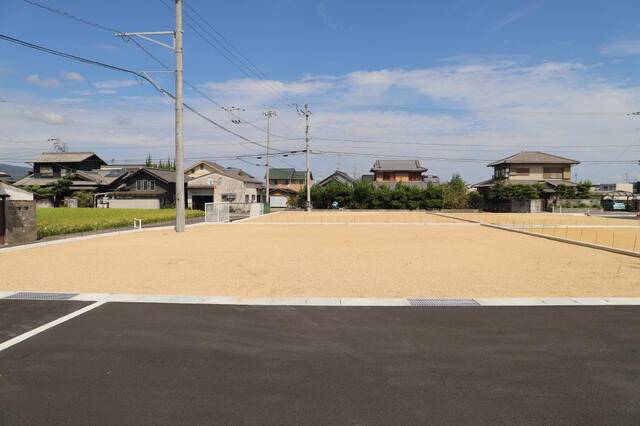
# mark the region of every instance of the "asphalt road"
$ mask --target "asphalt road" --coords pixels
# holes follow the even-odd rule
[[[280,307],[142,304],[110,303],[97,308],[0,353],[0,424],[321,424],[464,424],[637,424],[640,414],[640,307],[428,307]]]
[[[35,300],[12,300],[2,299],[0,302],[0,343],[12,338],[79,309],[88,304],[88,302]]]

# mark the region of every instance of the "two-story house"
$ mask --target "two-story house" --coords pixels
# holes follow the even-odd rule
[[[271,188],[286,188],[297,192],[298,191],[305,187],[306,175],[306,171],[299,171],[292,168],[269,168],[269,184]],[[313,176],[311,173],[311,186],[313,183]]]
[[[212,202],[254,203],[263,201],[263,183],[240,168],[228,167],[209,161],[199,161],[186,170],[185,174],[189,181],[187,185],[187,203],[190,208],[204,210],[204,204]]]
[[[424,176],[428,169],[421,166],[419,160],[376,160],[370,171],[373,173],[372,181],[374,186],[386,186],[393,189],[399,182],[405,185],[418,186],[426,186],[430,181],[433,182],[433,176]]]
[[[70,194],[77,191],[104,192],[118,179],[123,176],[124,172],[118,173],[108,170],[100,170],[101,166],[108,164],[92,152],[46,152],[30,162],[33,167],[33,172],[15,183],[16,186],[36,186],[45,187],[53,185],[56,181],[63,177],[70,177],[72,181],[69,191]]]
[[[577,185],[571,180],[572,174],[572,166],[579,164],[579,161],[538,151],[524,151],[488,164],[487,166],[493,168],[493,175],[491,179],[473,185],[486,200],[490,189],[495,183],[500,182],[507,184],[524,184],[529,185],[540,184],[544,186],[546,196],[545,199],[552,197],[555,192],[555,188],[560,185],[573,186]]]
[[[145,167],[134,170],[127,171],[125,175],[110,187],[110,191],[104,194],[98,199],[98,207],[119,208],[156,209],[175,206],[176,184],[176,171],[159,169]]]

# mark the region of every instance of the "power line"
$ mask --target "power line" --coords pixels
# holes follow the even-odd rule
[[[215,50],[225,59],[231,64],[239,70],[253,82],[269,92],[274,96],[276,100],[287,108],[291,108],[293,106],[285,100],[279,92],[286,94],[286,92],[273,87],[268,82],[261,79],[262,77],[255,72],[252,68],[245,63],[232,51],[222,43],[209,31],[200,24],[197,20],[193,18],[186,12],[186,16],[185,23],[193,32],[201,38]],[[171,9],[170,5],[164,0],[160,0],[170,11]],[[198,28],[194,27],[191,23],[192,21]],[[206,37],[202,32],[210,36]],[[209,25],[207,21],[201,18]]]
[[[431,161],[456,162],[485,163],[494,161],[496,159],[472,158],[454,158],[448,157],[414,156],[393,154],[348,152],[340,151],[314,150],[311,154],[323,154],[340,155],[356,157],[379,158],[396,158],[417,159]],[[599,164],[636,164],[636,160],[586,160],[579,162],[582,164],[598,165]]]
[[[62,16],[92,27],[112,33],[122,33],[122,32],[112,27],[106,26],[89,20],[60,9],[53,8],[32,0],[23,0],[24,2]],[[122,37],[126,41],[132,41],[141,51],[167,71],[174,71],[153,54],[134,38],[130,37]],[[235,114],[196,87],[187,80],[183,80],[185,84],[197,93],[231,115],[239,119],[240,117]],[[252,127],[263,132],[266,130],[258,126],[252,125]]]
[[[19,45],[30,48],[57,56],[87,64],[97,66],[116,71],[127,73],[135,76],[149,83],[157,90],[170,98],[175,99],[175,95],[167,91],[145,75],[141,73],[121,67],[100,62],[62,52],[31,43],[2,34],[0,34],[0,39]],[[184,107],[208,122],[222,130],[254,145],[265,148],[263,144],[256,142],[229,129],[213,120],[189,105],[185,103]]]
[[[446,147],[453,146],[469,147],[473,146],[478,147],[520,148],[530,146],[530,147],[549,148],[604,148],[617,147],[621,148],[637,146],[637,144],[617,144],[613,145],[609,144],[585,145],[558,145],[518,144],[490,144],[492,145],[482,144],[454,143],[442,143],[422,142],[410,141],[406,142],[398,141],[379,140],[359,139],[332,138],[320,137],[314,137],[314,140],[324,141],[345,142],[371,144],[402,145],[440,146]]]

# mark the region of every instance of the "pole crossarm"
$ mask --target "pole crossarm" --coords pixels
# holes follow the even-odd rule
[[[151,31],[149,32],[122,32],[116,33],[116,36],[125,39],[133,37],[138,37],[148,41],[155,44],[162,46],[171,50],[176,50],[175,31]],[[164,42],[158,40],[152,37],[150,37],[156,35],[172,35],[172,44],[170,45]]]

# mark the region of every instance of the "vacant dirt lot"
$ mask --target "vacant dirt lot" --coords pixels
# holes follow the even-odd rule
[[[617,218],[611,218],[595,216],[589,216],[577,214],[532,213],[453,213],[446,216],[448,216],[494,224],[516,226],[516,227],[542,225],[548,226],[557,225],[565,225],[576,226],[580,225],[597,226],[615,226],[636,227],[640,230],[640,220],[633,220]]]
[[[278,212],[274,214],[262,216],[251,220],[254,223],[292,223],[297,224],[301,223],[316,224],[346,223],[350,224],[389,223],[412,223],[416,224],[423,223],[429,224],[434,223],[461,223],[461,221],[420,211],[330,211],[299,212]]]
[[[520,229],[535,233],[602,245],[631,251],[640,252],[640,220],[635,220],[577,215],[540,213],[542,214],[523,214],[459,213],[447,215],[453,217]]]
[[[338,297],[464,297],[539,296],[640,296],[640,259],[478,226],[424,225],[301,225],[281,226],[253,224],[231,224],[190,227],[185,234],[176,234],[171,230],[158,230],[99,238],[10,252],[0,252],[0,290],[95,292],[273,297],[317,296]]]

